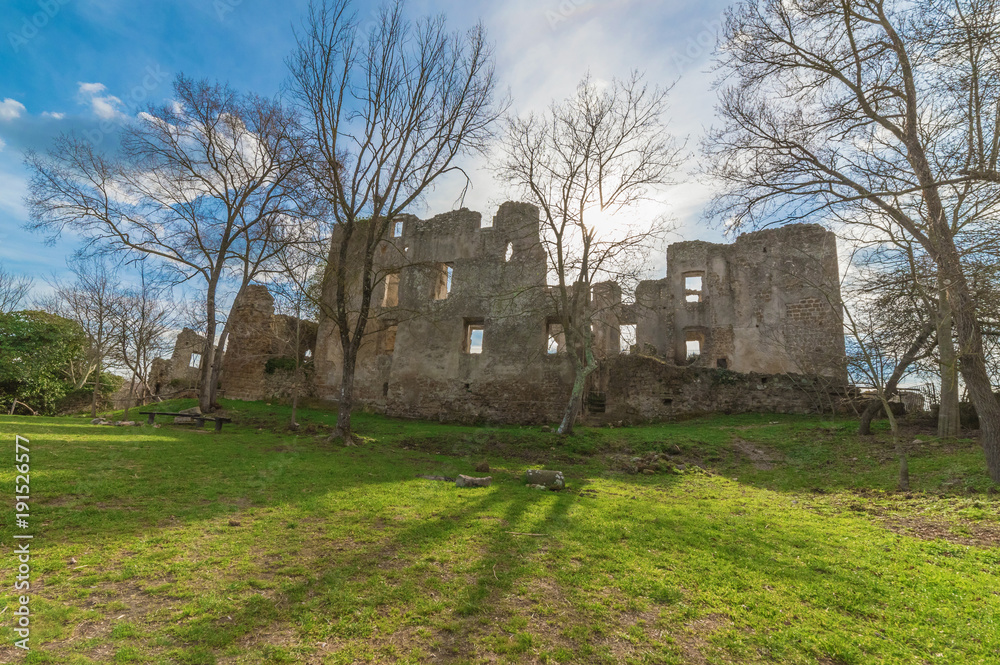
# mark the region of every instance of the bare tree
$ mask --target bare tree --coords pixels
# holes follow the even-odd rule
[[[87,336],[86,365],[82,368],[73,367],[78,388],[82,388],[90,377],[94,378],[91,405],[91,418],[96,417],[100,394],[102,374],[112,363],[114,345],[121,325],[120,311],[124,303],[124,291],[111,266],[101,257],[85,257],[70,261],[69,266],[74,278],[69,282],[57,279],[52,280],[53,295],[41,302],[45,310],[76,322]]]
[[[412,22],[403,16],[403,2],[397,1],[381,8],[369,30],[364,30],[349,0],[311,2],[295,52],[289,60],[295,94],[308,120],[305,134],[309,171],[326,203],[338,234],[328,254],[326,287],[330,297],[322,299],[321,315],[336,326],[343,361],[336,437],[352,441],[351,416],[354,405],[353,384],[358,350],[368,327],[372,294],[378,282],[374,254],[400,214],[418,202],[431,185],[447,174],[466,176],[455,160],[465,153],[483,150],[491,138],[491,127],[504,109],[494,101],[496,84],[491,50],[481,24],[462,34],[448,34],[443,15]]]
[[[507,119],[501,159],[496,169],[500,178],[541,210],[542,238],[554,284],[554,304],[575,370],[574,383],[558,433],[570,434],[579,409],[587,376],[598,366],[593,351],[593,321],[595,313],[590,286],[600,279],[623,282],[635,281],[643,262],[637,260],[663,232],[662,220],[631,224],[616,222],[613,229],[599,225],[600,214],[618,212],[647,197],[651,191],[668,183],[677,168],[681,151],[663,123],[669,89],[648,88],[636,72],[627,79],[613,81],[604,90],[588,76],[579,83],[576,94],[561,104],[553,103],[545,114]]]
[[[983,340],[963,259],[963,242],[974,229],[986,230],[998,209],[998,190],[961,173],[995,163],[1000,150],[996,122],[1000,101],[996,62],[1000,10],[994,2],[963,0],[912,3],[877,0],[843,0],[839,2],[748,0],[729,11],[720,49],[723,77],[719,109],[725,125],[706,140],[711,172],[723,186],[714,210],[727,218],[732,228],[835,214],[843,222],[895,230],[923,248],[934,261],[940,286],[941,312],[950,312],[957,340],[958,364],[981,421],[981,441],[991,477],[1000,482],[1000,405],[993,395],[985,364]],[[940,328],[939,344],[949,340]]]
[[[174,101],[168,105],[149,108],[124,128],[120,150],[111,156],[100,153],[91,143],[72,135],[62,135],[48,154],[27,153],[26,162],[32,173],[28,199],[32,229],[48,233],[52,239],[68,228],[85,236],[93,247],[128,250],[134,257],[155,257],[174,270],[177,281],[199,280],[204,284],[206,325],[199,398],[201,411],[210,412],[220,288],[234,262],[255,261],[254,256],[268,254],[266,246],[275,241],[274,226],[293,223],[299,212],[298,150],[294,144],[295,116],[271,100],[251,95],[240,95],[227,86],[178,77],[174,84]]]
[[[24,300],[32,287],[33,281],[30,277],[20,275],[16,275],[4,269],[2,264],[0,264],[0,314],[8,314],[19,309],[21,304]]]
[[[124,419],[128,419],[129,407],[136,403],[143,404],[154,392],[150,385],[153,361],[166,350],[165,341],[172,324],[172,306],[164,285],[159,283],[146,268],[145,262],[140,262],[139,284],[124,290],[121,305],[115,313],[116,319],[112,355],[118,364],[129,372],[129,397],[126,403]]]
[[[297,410],[305,379],[303,367],[302,338],[302,317],[316,315],[322,302],[319,283],[324,275],[324,263],[319,258],[329,243],[323,232],[323,226],[314,221],[303,226],[304,231],[299,242],[286,245],[276,259],[280,268],[273,281],[269,283],[269,290],[275,295],[280,307],[295,318],[294,337],[290,342],[295,357],[294,380],[292,391],[292,407],[289,423],[290,429],[298,429]]]

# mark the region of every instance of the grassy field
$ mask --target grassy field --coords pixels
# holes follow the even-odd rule
[[[1000,498],[984,473],[982,453],[971,439],[945,443],[910,431],[911,493],[894,492],[897,468],[886,433],[857,438],[852,421],[769,415],[724,416],[629,429],[585,428],[568,440],[535,428],[479,428],[399,421],[361,414],[356,421],[365,444],[345,449],[324,442],[335,414],[306,409],[299,432],[286,431],[287,407],[233,402],[225,404],[238,422],[218,435],[179,425],[125,428],[90,426],[88,419],[0,417],[0,435],[8,449],[0,475],[10,516],[2,520],[3,620],[0,662],[189,664],[236,663],[830,663],[1000,663]],[[13,648],[14,576],[14,435],[29,437],[31,497],[31,652]],[[490,463],[493,486],[470,490],[416,476],[470,474],[481,461]],[[568,490],[548,493],[523,486],[526,468],[562,469]]]

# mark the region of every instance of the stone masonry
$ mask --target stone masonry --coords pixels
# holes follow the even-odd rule
[[[589,410],[628,420],[663,419],[694,412],[727,411],[807,412],[828,409],[847,382],[835,236],[818,226],[798,224],[742,235],[730,246],[696,241],[670,245],[665,278],[639,284],[634,303],[623,303],[620,287],[612,283],[592,284],[595,352],[602,367],[591,376]],[[529,204],[503,203],[489,226],[483,226],[480,214],[464,209],[423,220],[407,215],[383,239],[375,258],[379,280],[355,375],[356,400],[389,415],[443,420],[536,423],[558,421],[568,397],[574,373],[556,322],[553,292],[546,284],[546,256],[539,239],[539,211]],[[342,373],[339,336],[334,321],[321,317],[316,341],[315,392],[321,398],[337,401]],[[622,337],[622,326],[635,326],[636,345],[628,349]],[[323,297],[331,306],[336,285],[332,277],[324,284]]]

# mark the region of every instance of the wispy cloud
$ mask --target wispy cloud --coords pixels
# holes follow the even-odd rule
[[[113,95],[102,95],[106,90],[106,86],[98,82],[93,83],[79,82],[79,94],[86,104],[89,104],[95,115],[104,120],[112,120],[124,116],[120,108],[122,104],[121,99]]]
[[[89,96],[97,95],[106,90],[106,86],[103,84],[98,82],[92,83],[79,82],[79,93],[82,95],[91,95]]]
[[[5,98],[0,104],[0,121],[9,121],[18,118],[27,108],[20,102],[11,98]]]
[[[46,111],[41,114],[42,117],[51,118],[57,120],[61,120],[65,117],[65,113],[59,112],[52,112]]]

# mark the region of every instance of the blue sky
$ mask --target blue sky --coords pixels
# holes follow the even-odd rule
[[[113,145],[115,125],[147,104],[167,101],[175,74],[223,80],[241,90],[276,96],[287,76],[285,59],[294,46],[293,27],[299,24],[308,0],[13,0],[0,0],[0,241],[0,262],[9,270],[40,278],[64,269],[66,257],[80,244],[70,237],[49,248],[40,237],[21,228],[28,218],[23,203],[28,175],[21,162],[24,149],[45,150],[59,132],[74,130],[100,139],[104,145]],[[444,12],[452,28],[460,30],[481,19],[496,47],[498,74],[511,93],[516,111],[540,110],[554,98],[565,98],[588,69],[599,80],[627,74],[633,67],[645,71],[649,81],[662,84],[678,81],[672,95],[672,127],[695,148],[703,128],[712,122],[714,95],[711,91],[710,55],[727,1],[665,2],[635,0],[513,0],[505,2],[463,2],[459,0],[413,0],[406,5],[412,16]],[[665,194],[666,209],[679,223],[683,239],[720,240],[720,233],[700,217],[707,197],[706,187],[688,179]],[[470,164],[474,187],[465,205],[489,216],[507,197],[481,164]],[[413,212],[425,217],[452,209],[458,185],[444,182],[429,196],[424,209]],[[662,255],[650,269],[651,276],[661,276]],[[376,5],[357,3],[363,13]]]

